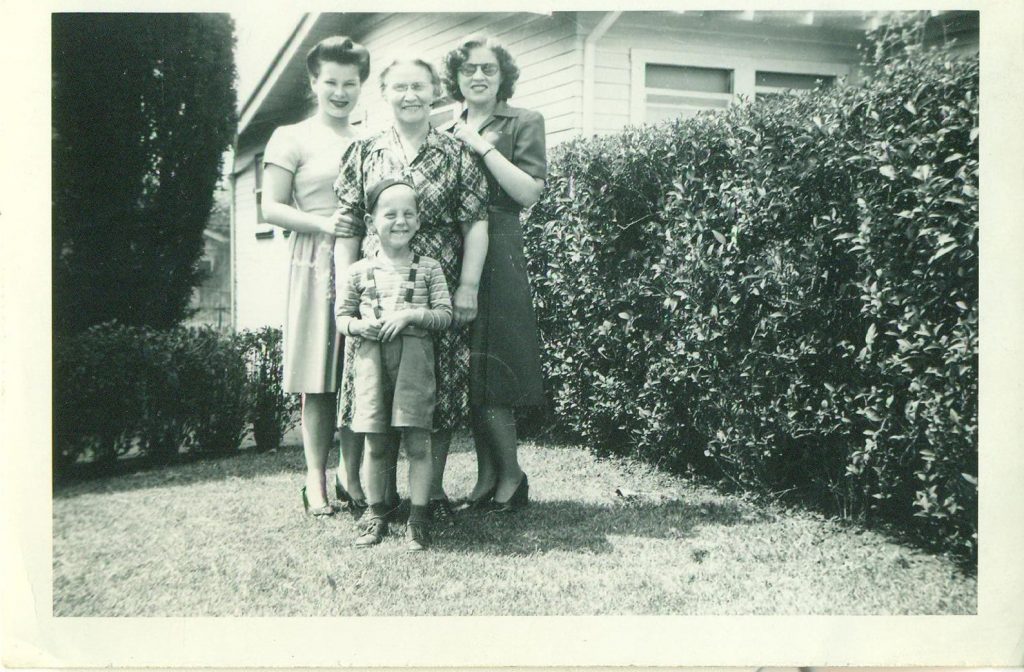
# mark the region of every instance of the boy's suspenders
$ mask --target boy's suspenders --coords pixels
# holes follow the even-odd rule
[[[404,301],[396,304],[396,308],[404,303],[411,303],[413,298],[415,285],[420,257],[414,253],[407,280],[403,284],[406,289],[404,297],[400,296]],[[373,266],[370,264],[367,270],[368,293],[373,306],[375,318],[381,319],[383,312],[377,288]]]

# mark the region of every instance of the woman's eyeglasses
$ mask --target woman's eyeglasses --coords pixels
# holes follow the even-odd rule
[[[492,63],[474,64],[466,62],[459,67],[459,72],[465,76],[473,76],[478,68],[487,76],[492,76],[498,73],[499,69],[498,64]]]

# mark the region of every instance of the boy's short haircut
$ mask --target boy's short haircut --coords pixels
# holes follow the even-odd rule
[[[371,185],[366,192],[365,199],[365,211],[372,214],[381,194],[388,188],[398,185],[404,185],[410,187],[415,192],[415,186],[411,180],[404,176],[394,176],[390,177],[386,177]]]

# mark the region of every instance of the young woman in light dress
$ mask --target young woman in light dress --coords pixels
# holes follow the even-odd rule
[[[335,239],[345,231],[346,218],[338,213],[334,185],[343,153],[357,135],[348,122],[369,74],[370,60],[367,50],[347,37],[335,36],[321,41],[306,55],[310,86],[316,100],[316,112],[300,123],[277,127],[265,148],[262,210],[266,221],[291,232],[289,243],[290,261],[286,311],[283,334],[283,387],[286,392],[302,394],[301,426],[307,473],[301,495],[306,512],[319,517],[335,512],[328,500],[326,477],[327,460],[335,429],[336,396],[341,378],[342,340],[335,326]],[[359,477],[363,439],[342,428],[341,435],[341,457],[335,487],[345,505],[356,511],[365,500]]]

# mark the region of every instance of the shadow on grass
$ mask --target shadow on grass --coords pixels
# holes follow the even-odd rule
[[[186,486],[204,482],[229,479],[254,479],[286,473],[299,474],[304,472],[304,458],[301,446],[279,448],[270,452],[263,453],[252,450],[237,451],[222,456],[200,455],[190,458],[186,456],[172,464],[155,464],[141,458],[134,464],[127,460],[120,473],[105,474],[65,481],[54,487],[53,499],[70,498],[84,494],[125,492],[163,486]],[[336,452],[330,459],[336,460]]]
[[[305,473],[305,463],[301,445],[287,445],[270,452],[261,452],[253,448],[232,451],[222,454],[185,453],[177,456],[169,464],[166,460],[144,457],[120,458],[113,467],[93,468],[87,464],[77,465],[73,474],[55,482],[53,489],[54,500],[90,493],[104,493],[125,492],[168,485],[179,486],[231,478],[249,479],[286,473],[296,475]],[[468,433],[461,433],[453,437],[450,454],[473,453],[473,446]],[[336,441],[327,459],[328,468],[335,468],[338,460],[338,450]]]
[[[661,503],[645,503],[628,505],[591,503],[572,501],[534,502],[526,509],[515,514],[471,513],[460,514],[456,527],[440,531],[438,546],[446,551],[511,556],[525,556],[558,551],[574,552],[609,553],[614,549],[612,537],[638,537],[670,540],[694,537],[694,528],[703,525],[742,525],[757,522],[762,514],[738,503],[703,503],[695,504],[674,500]]]

